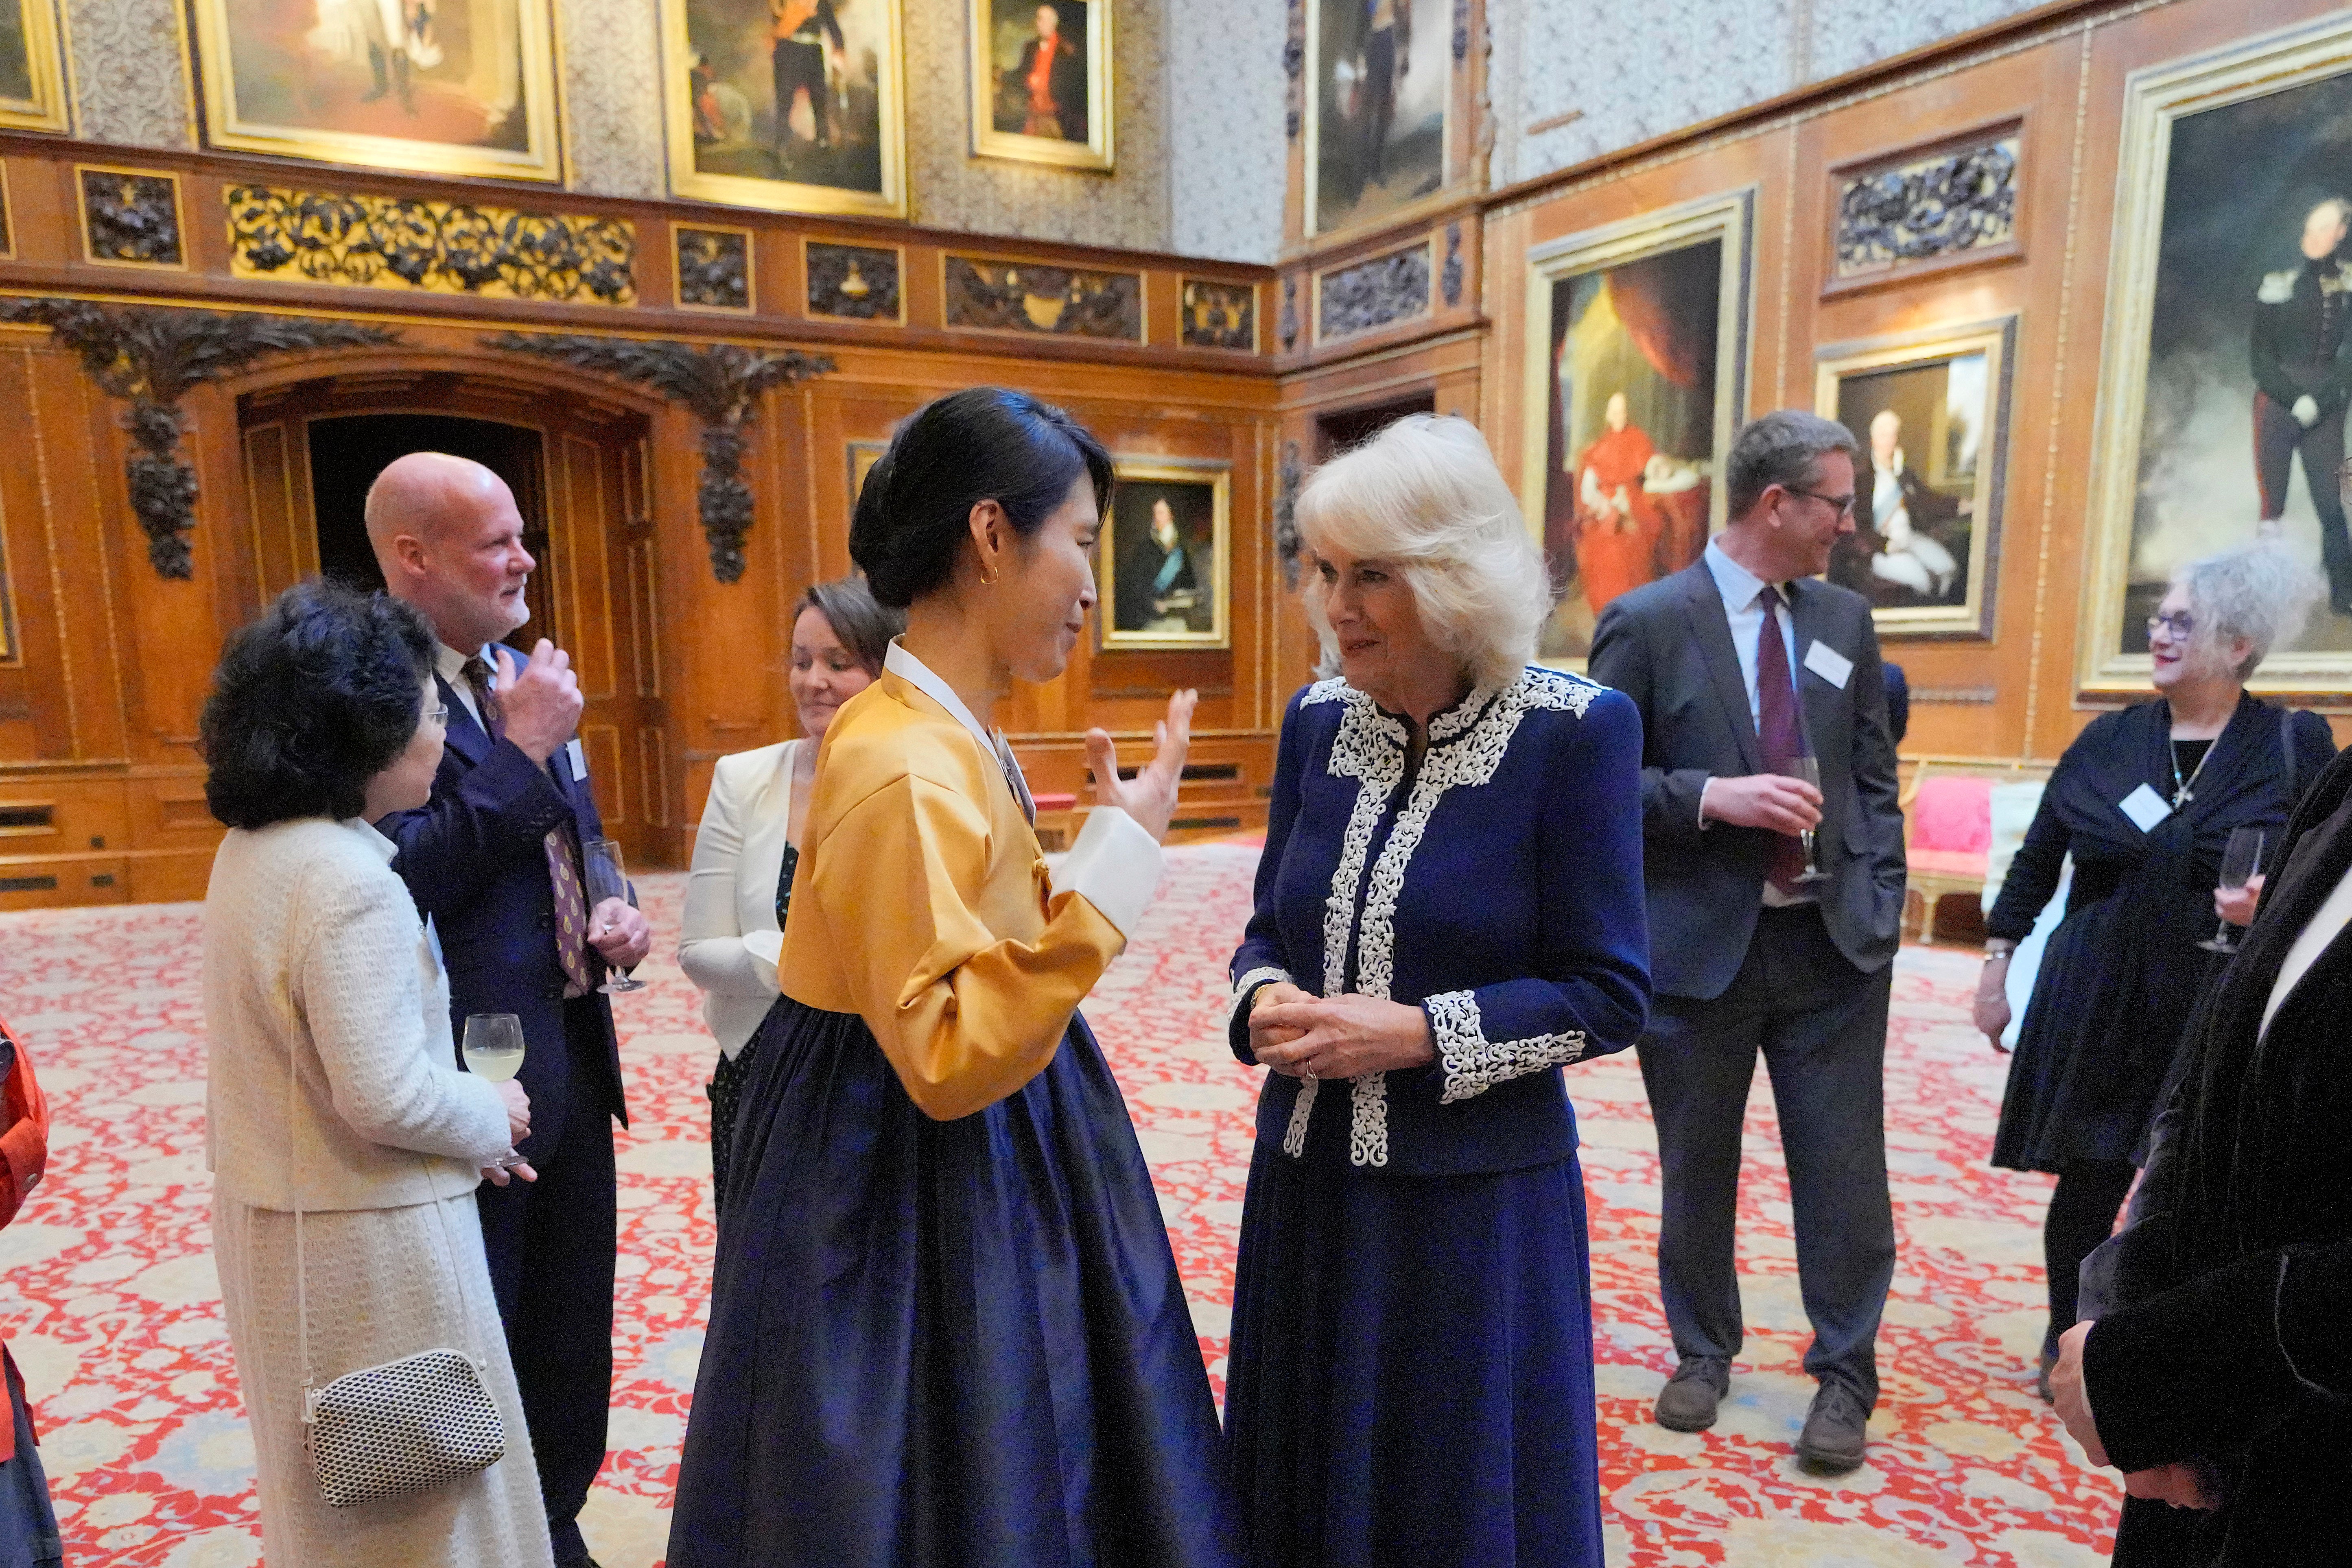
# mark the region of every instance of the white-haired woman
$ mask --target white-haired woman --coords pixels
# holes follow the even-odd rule
[[[1528,667],[1550,601],[1543,563],[1479,434],[1463,420],[1412,416],[1318,471],[1297,512],[1312,571],[1307,597],[1331,676],[1299,692],[1286,715],[1254,917],[1234,960],[1234,1051],[1267,1069],[1243,1227],[1228,1378],[1229,1458],[1261,1568],[1596,1566],[1601,1563],[1584,1201],[1562,1066],[1633,1044],[1650,998],[1640,847],[1639,717],[1626,697],[1580,677]]]
[[[2043,1233],[2051,1312],[2038,1382],[2044,1399],[2060,1337],[2074,1322],[2080,1263],[2111,1232],[2178,1043],[2210,967],[2196,944],[2215,935],[2215,917],[2249,925],[2262,879],[2240,892],[2216,891],[2221,860],[2233,829],[2263,829],[2274,849],[2294,800],[2335,755],[2329,727],[2315,715],[2276,707],[2246,695],[2245,682],[2270,650],[2296,633],[2319,589],[2308,571],[2275,547],[2256,546],[2207,558],[2180,569],[2147,624],[2156,699],[2095,719],[2063,754],[1987,924],[1987,955],[1975,1001],[1975,1022],[1997,1045],[2011,1017],[2006,993],[2008,958],[2054,893],[2069,852],[2074,866],[2065,918],[2050,937],[2020,1034],[1991,1157],[1993,1166],[2058,1176]]]

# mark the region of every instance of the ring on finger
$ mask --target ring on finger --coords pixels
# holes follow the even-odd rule
[[[1301,1061],[1298,1065],[1305,1080],[1308,1082],[1318,1082],[1318,1075],[1312,1066]]]

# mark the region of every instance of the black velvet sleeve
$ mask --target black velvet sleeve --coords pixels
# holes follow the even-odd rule
[[[2242,1447],[2284,1422],[2352,1396],[2352,1241],[2258,1253],[2098,1320],[2084,1346],[2084,1374],[2092,1415],[2112,1462],[2127,1472]]]
[[[2063,758],[2048,783],[2024,840],[2011,862],[1994,907],[1985,918],[1987,936],[2016,942],[2029,935],[2041,913],[2057,889],[2071,836],[2057,808],[2057,794],[2068,769]]]

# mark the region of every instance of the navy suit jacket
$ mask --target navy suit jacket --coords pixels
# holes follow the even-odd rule
[[[1698,822],[1698,802],[1706,779],[1762,771],[1760,746],[1720,591],[1706,560],[1626,593],[1606,606],[1597,626],[1589,665],[1593,678],[1627,694],[1641,709],[1644,849],[1653,977],[1660,994],[1709,1001],[1726,991],[1746,957],[1757,921],[1774,835],[1763,830]],[[1860,972],[1873,973],[1891,963],[1898,945],[1906,866],[1894,746],[1888,728],[1882,662],[1868,601],[1848,589],[1810,578],[1790,584],[1791,616],[1801,659],[1817,640],[1853,664],[1843,689],[1810,666],[1800,668],[1797,691],[1821,768],[1824,799],[1817,841],[1820,864],[1831,876],[1819,896],[1823,921],[1833,942]]]
[[[449,715],[445,751],[429,803],[418,810],[393,813],[375,825],[400,848],[393,868],[404,879],[421,913],[433,918],[448,971],[454,1030],[462,1048],[464,1019],[470,1013],[514,1013],[521,1021],[528,1050],[520,1078],[530,1100],[532,1131],[521,1152],[556,1147],[569,1113],[611,1114],[626,1123],[617,1046],[608,998],[591,991],[602,1038],[601,1059],[573,1064],[565,1025],[564,978],[555,944],[553,893],[542,844],[546,832],[569,819],[583,841],[603,835],[588,779],[573,778],[563,748],[542,768],[509,740],[492,741],[446,680],[436,677]],[[601,984],[607,970],[592,947],[587,955],[592,983]],[[571,1103],[578,1085],[594,1085],[599,1092],[587,1106]]]

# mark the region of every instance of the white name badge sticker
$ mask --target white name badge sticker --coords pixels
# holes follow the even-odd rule
[[[2119,810],[2145,834],[2172,814],[2172,810],[2150,785],[2143,782],[2118,803]]]
[[[575,781],[584,780],[588,775],[583,748],[580,740],[576,737],[565,744],[565,752],[572,778]]]
[[[1811,643],[1804,659],[1804,665],[1840,690],[1845,689],[1853,668],[1853,661],[1816,639]]]

